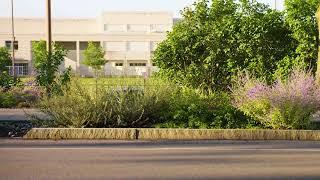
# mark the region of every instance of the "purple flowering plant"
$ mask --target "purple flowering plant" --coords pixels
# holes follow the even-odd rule
[[[320,89],[312,73],[300,70],[294,70],[287,80],[278,80],[274,83],[270,85],[266,84],[265,82],[254,78],[247,74],[239,78],[238,79],[234,87],[232,87],[233,102],[234,106],[245,113],[266,126],[266,127],[276,129],[306,129],[311,127],[310,119],[313,114],[320,110]]]

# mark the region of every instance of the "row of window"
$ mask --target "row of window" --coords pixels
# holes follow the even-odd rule
[[[129,66],[133,67],[137,67],[146,66],[146,63],[129,63]],[[116,68],[117,67],[120,67],[124,65],[123,63],[115,63]]]
[[[157,32],[159,33],[167,31],[169,26],[164,24],[153,24],[149,25],[141,24],[105,24],[104,27],[104,31],[109,32]]]
[[[160,42],[138,42],[140,41],[134,42],[118,42],[114,41],[116,42],[104,42],[104,48],[108,51],[145,51],[155,51],[159,43]]]
[[[15,63],[15,68],[14,66],[15,72],[15,74],[19,76],[23,76],[28,75],[28,63]],[[8,66],[9,74],[12,75],[13,75],[13,66]]]
[[[6,41],[5,42],[5,47],[9,49],[12,49],[12,41],[8,41],[10,40]],[[19,49],[18,41],[14,41],[14,49],[17,50]]]
[[[143,51],[147,51],[149,50],[149,46],[151,51],[155,51],[156,48],[159,42],[104,42],[104,46],[107,51]],[[12,48],[11,43],[12,45],[12,41],[8,41],[5,41],[5,46],[9,49],[11,49]],[[18,51],[19,47],[18,41],[14,41],[14,49]]]

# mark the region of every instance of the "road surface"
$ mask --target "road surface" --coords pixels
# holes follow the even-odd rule
[[[28,115],[35,115],[42,118],[46,118],[46,116],[38,110],[36,109],[10,109],[0,108],[0,122],[3,121],[27,121],[29,120]]]
[[[190,179],[307,179],[320,179],[320,142],[310,142],[268,141],[168,141],[161,142],[133,141],[44,141],[0,139],[0,179],[179,179],[183,180]]]

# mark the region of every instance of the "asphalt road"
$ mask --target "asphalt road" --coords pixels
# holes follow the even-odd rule
[[[37,115],[37,116],[42,118],[46,118],[46,116],[38,110],[36,109],[10,109],[0,108],[0,121],[27,121],[29,120],[28,115]]]
[[[244,141],[179,141],[159,142],[137,141],[33,141],[5,139],[0,140],[0,179],[121,179],[233,179],[320,179],[320,142],[252,141],[248,142]]]

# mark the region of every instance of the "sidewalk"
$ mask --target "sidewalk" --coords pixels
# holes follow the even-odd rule
[[[40,110],[34,109],[4,109],[0,108],[0,121],[28,121],[27,113],[28,114],[35,114],[43,116],[46,116],[39,111]]]

